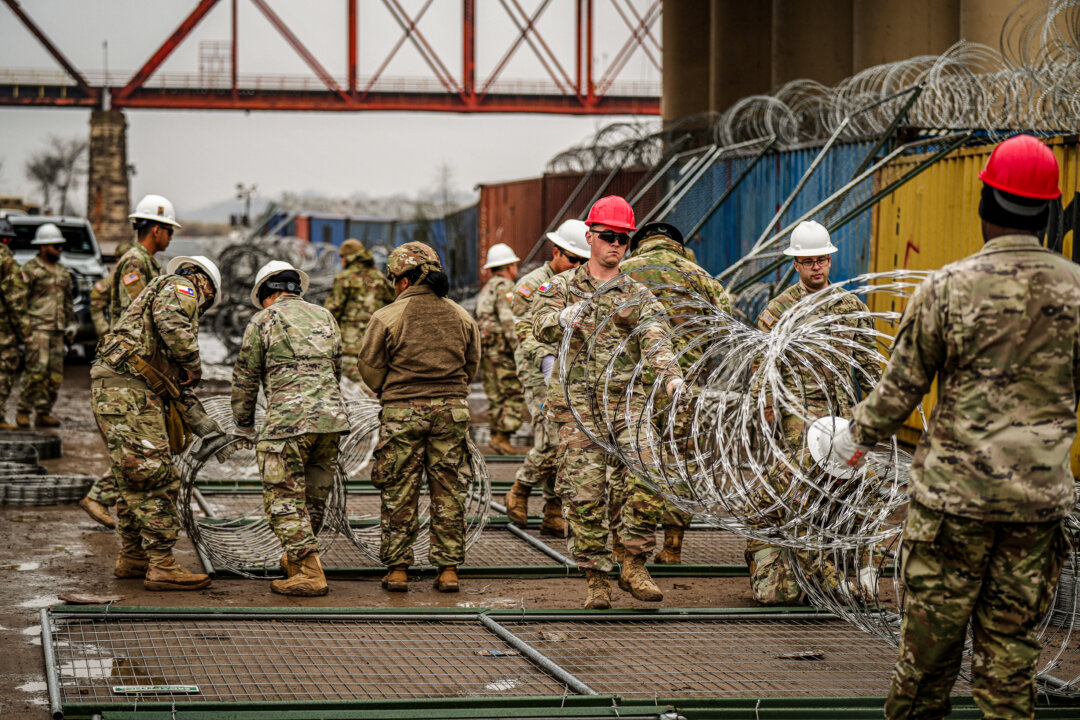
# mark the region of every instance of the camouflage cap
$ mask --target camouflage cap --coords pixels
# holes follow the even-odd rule
[[[364,246],[362,242],[356,239],[350,238],[343,242],[339,249],[339,254],[341,258],[348,259],[358,255],[363,259],[373,259],[370,251]]]
[[[429,270],[441,270],[441,263],[437,254],[430,246],[420,242],[409,242],[394,249],[388,259],[386,269],[387,274],[393,277],[399,277],[415,268],[425,268]]]

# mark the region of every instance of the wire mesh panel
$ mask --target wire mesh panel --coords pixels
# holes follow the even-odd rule
[[[685,532],[682,550],[682,563],[686,565],[742,566],[746,564],[744,553],[746,540],[730,532],[713,529],[703,529],[691,528]],[[524,531],[566,557],[571,555],[566,539],[540,535],[538,528],[529,528]],[[663,538],[658,530],[658,544]]]

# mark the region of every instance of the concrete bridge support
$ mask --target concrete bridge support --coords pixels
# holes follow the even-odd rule
[[[95,110],[91,112],[90,125],[89,166],[87,189],[87,215],[96,236],[105,254],[112,254],[117,243],[132,238],[132,231],[127,216],[130,211],[130,198],[126,138],[126,118],[121,110]]]

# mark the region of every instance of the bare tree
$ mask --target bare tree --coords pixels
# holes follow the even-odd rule
[[[25,168],[27,179],[36,184],[42,197],[43,208],[51,211],[51,199],[61,172],[60,160],[49,149],[35,153],[27,160]]]
[[[52,210],[52,200],[55,194],[59,200],[59,214],[63,215],[68,214],[70,208],[68,198],[70,191],[79,184],[79,179],[86,171],[85,159],[88,148],[88,141],[79,137],[67,138],[53,136],[49,138],[49,147],[36,153],[26,162],[26,177],[36,184],[42,196],[44,206]]]

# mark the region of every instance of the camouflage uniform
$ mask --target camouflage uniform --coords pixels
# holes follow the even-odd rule
[[[1029,718],[1034,716],[1035,672],[1041,649],[1037,629],[1053,598],[1066,546],[1062,521],[1071,511],[1076,490],[1068,465],[1069,450],[1077,429],[1075,407],[1080,388],[1080,267],[1045,248],[1031,235],[1008,235],[989,240],[979,252],[935,272],[912,297],[900,324],[888,366],[877,388],[853,410],[852,436],[856,443],[869,444],[893,434],[938,379],[938,400],[913,459],[908,490],[911,500],[902,540],[902,575],[906,593],[899,656],[885,709],[888,717],[942,717],[950,711],[949,695],[958,671],[969,621],[973,639],[973,695],[985,718]]]
[[[250,319],[233,371],[232,406],[237,427],[252,427],[260,385],[265,383],[266,417],[255,448],[264,490],[264,506],[269,524],[293,562],[319,550],[317,538],[334,477],[341,434],[349,431],[348,419],[339,384],[342,358],[341,335],[330,311],[287,293]]]
[[[113,326],[117,323],[126,309],[152,280],[161,275],[162,270],[155,258],[137,241],[131,249],[120,258],[113,273],[114,280],[109,291],[108,315]]]
[[[92,404],[99,428],[106,439],[113,475],[119,482],[118,516],[117,529],[123,544],[122,552],[161,558],[169,555],[178,537],[180,523],[175,504],[180,482],[172,463],[173,450],[166,427],[167,401],[152,390],[128,360],[133,352],[175,382],[183,375],[196,376],[201,374],[198,339],[199,302],[197,292],[188,279],[174,274],[156,277],[117,321],[114,330],[103,341],[91,370]]]
[[[560,460],[556,489],[564,502],[564,510],[570,529],[570,544],[574,559],[582,569],[608,571],[613,567],[610,552],[606,548],[609,527],[607,505],[622,506],[621,530],[627,554],[634,556],[651,552],[655,545],[655,529],[663,514],[663,498],[594,443],[577,424],[567,402],[567,396],[584,419],[591,419],[599,410],[600,396],[593,388],[599,377],[587,377],[585,363],[577,362],[571,370],[568,389],[561,384],[559,364],[565,360],[558,357],[549,388],[547,414],[560,425]],[[594,344],[589,366],[594,371],[606,367],[618,347],[648,317],[660,315],[664,311],[644,286],[625,279],[608,287],[602,295],[594,295],[601,284],[593,279],[585,262],[575,269],[555,276],[537,289],[532,328],[539,342],[558,343],[563,335],[558,313],[583,297],[593,299],[577,322],[569,352],[573,358],[618,304],[647,296],[641,304],[626,307],[607,323]],[[628,436],[620,403],[637,362],[657,343],[664,343],[652,356],[643,380],[653,383],[659,370],[668,369],[667,379],[679,375],[669,343],[663,337],[669,329],[665,323],[653,321],[643,331],[635,333],[614,365],[608,388],[611,415],[618,415],[615,430],[624,444]],[[635,394],[629,410],[631,418],[643,411],[644,398]],[[606,469],[611,465],[611,480]]]
[[[534,443],[515,476],[515,482],[528,487],[541,486],[544,500],[555,498],[554,488],[557,472],[558,426],[543,415],[543,409],[547,399],[548,388],[541,369],[541,361],[544,356],[558,354],[553,344],[539,342],[532,333],[532,299],[538,287],[556,274],[549,263],[544,263],[518,281],[512,296],[511,307],[517,344],[513,351],[517,375],[523,388],[525,401],[533,421]]]
[[[7,245],[0,243],[0,308],[3,312],[0,318],[0,422],[3,422],[3,409],[12,390],[20,359],[19,344],[26,341],[29,336],[29,319],[27,313],[27,289],[18,265]]]
[[[653,289],[662,284],[675,286],[653,290],[662,305],[690,301],[696,297],[709,302],[715,311],[731,314],[730,300],[722,285],[695,262],[692,251],[666,235],[659,234],[645,238],[630,257],[621,263],[620,271],[627,273],[634,279]],[[663,527],[688,528],[691,521],[691,514],[681,510],[665,499],[665,511],[662,523]],[[683,412],[677,417],[675,430],[678,437],[687,438],[689,442],[682,450],[684,457],[692,456],[694,451],[690,444],[690,427],[692,415]],[[679,356],[680,367],[685,371],[702,356],[703,349],[694,349]],[[673,351],[677,354],[701,333],[679,335],[671,340]],[[671,324],[675,326],[688,319],[687,314],[706,314],[706,309],[698,310],[687,308],[682,315],[671,317]],[[689,487],[684,484],[673,489],[689,498]],[[657,407],[658,416],[662,416],[667,408],[666,402]]]
[[[748,540],[745,555],[750,570],[751,586],[755,600],[763,604],[798,604],[803,595],[782,548],[757,540]],[[834,388],[820,388],[811,372],[807,371],[801,378],[801,386],[804,393],[800,398],[809,416],[813,418],[827,416],[849,416],[851,408],[850,400],[845,393]],[[812,293],[799,281],[770,302],[759,318],[757,328],[768,333],[783,314]],[[818,308],[809,318],[863,312],[868,312],[866,305],[853,294],[836,288],[837,299]],[[854,372],[864,396],[870,392],[882,372],[867,349],[866,353],[854,353],[853,359],[865,372]],[[798,416],[781,414],[781,428],[789,447],[800,447],[804,428],[802,420]],[[844,322],[854,327],[873,328],[872,322],[868,317]],[[818,370],[818,377],[831,377],[831,370]],[[865,342],[866,335],[859,335],[859,342]]]
[[[376,268],[370,251],[361,245],[355,254],[343,258],[345,268],[335,278],[331,292],[324,304],[336,320],[341,332],[343,345],[342,367],[344,375],[354,382],[362,382],[356,365],[358,353],[371,315],[377,310],[394,301],[394,291],[384,274]]]
[[[477,297],[476,316],[482,339],[481,380],[488,398],[489,425],[492,433],[501,432],[510,434],[521,427],[524,415],[525,401],[522,385],[517,376],[514,357],[517,340],[514,327],[514,316],[510,306],[513,298],[514,285],[512,281],[500,275],[493,275]]]
[[[49,264],[36,255],[21,268],[27,291],[27,313],[29,317],[30,335],[26,343],[26,366],[16,412],[28,414],[34,410],[40,416],[48,415],[54,405],[63,376],[64,344],[64,332],[74,321],[72,275],[60,262]]]

